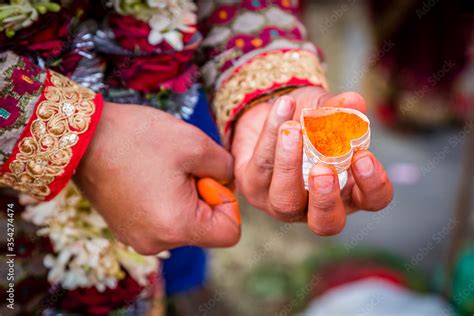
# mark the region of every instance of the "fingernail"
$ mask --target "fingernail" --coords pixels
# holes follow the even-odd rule
[[[276,108],[277,106],[276,112],[278,116],[286,118],[287,117],[291,114],[292,110],[292,105],[291,101],[287,98],[279,98],[276,103]]]
[[[324,103],[324,106],[333,107],[344,107],[345,101],[346,103],[346,99],[345,97],[341,95],[338,95],[331,98]]]
[[[356,159],[355,166],[357,171],[361,176],[366,177],[373,175],[374,167],[372,160],[369,156],[366,156],[357,160]]]
[[[329,168],[325,166],[321,165],[317,165],[311,170],[311,174],[313,177],[313,184],[315,189],[318,193],[325,194],[329,193],[333,190],[335,179],[334,172]]]
[[[215,180],[211,178],[202,178],[197,181],[197,186],[198,192],[201,197],[205,202],[211,206],[216,206],[221,204],[235,202],[236,200],[235,196],[232,191]]]
[[[213,207],[225,204],[229,205],[225,208],[227,213],[237,225],[241,225],[241,220],[240,209],[239,204],[235,196],[232,191],[215,180],[211,178],[202,178],[197,181],[197,187],[199,195],[207,204]]]
[[[300,131],[297,129],[291,129],[287,128],[289,129],[283,129],[282,132],[282,136],[281,140],[283,149],[285,151],[294,151],[297,147],[300,140]]]
[[[328,100],[324,105],[324,106],[335,107],[346,107],[355,108],[361,110],[365,110],[365,99],[360,95],[358,93],[349,91],[350,92],[345,92],[338,95]]]

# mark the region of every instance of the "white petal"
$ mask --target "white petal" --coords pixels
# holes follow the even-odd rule
[[[182,17],[182,23],[188,25],[195,25],[197,22],[197,17],[195,13],[191,12],[185,12]]]
[[[183,47],[182,34],[179,32],[175,31],[171,31],[163,34],[164,38],[175,50],[180,51],[182,50],[184,46]]]
[[[156,30],[152,29],[149,34],[148,38],[148,42],[152,45],[156,45],[162,42],[163,40],[163,36],[161,32]]]
[[[154,15],[150,20],[148,24],[152,29],[162,31],[168,28],[169,28],[170,25],[172,21],[169,18],[164,15]]]

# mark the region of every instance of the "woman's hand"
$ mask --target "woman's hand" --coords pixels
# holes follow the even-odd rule
[[[197,128],[156,109],[133,105],[121,105],[108,103],[104,107],[102,117],[93,139],[81,163],[75,179],[84,193],[105,219],[112,230],[121,241],[132,246],[138,253],[152,255],[164,250],[183,245],[197,245],[209,247],[230,246],[236,243],[240,236],[240,221],[238,205],[232,192],[216,181],[208,178],[202,179],[196,185],[196,178],[210,177],[222,183],[230,183],[233,178],[233,161],[232,156]],[[198,186],[202,200],[198,195]]]
[[[354,108],[365,112],[365,101],[359,94],[348,92],[334,97],[320,88],[307,87],[298,89],[287,96],[279,98],[274,105],[263,103],[251,108],[237,121],[232,148],[232,152],[235,158],[235,174],[238,188],[252,205],[283,221],[305,221],[317,235],[331,235],[339,233],[344,227],[347,214],[360,209],[375,211],[383,209],[391,201],[393,194],[392,186],[382,165],[370,151],[361,151],[354,154],[351,168],[348,172],[348,182],[341,192],[339,188],[338,178],[331,168],[320,165],[313,167],[309,177],[309,193],[305,190],[302,172],[302,138],[299,118],[302,108],[322,106],[340,106]]]

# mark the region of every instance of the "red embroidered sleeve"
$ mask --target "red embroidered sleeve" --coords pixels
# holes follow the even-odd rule
[[[213,94],[213,105],[220,130],[225,142],[230,138],[232,123],[248,102],[281,89],[309,85],[327,87],[317,48],[305,40],[306,32],[298,18],[299,0],[258,0],[224,1],[200,1],[199,13],[206,36],[202,46],[210,60],[202,68],[205,84]]]
[[[0,57],[0,67],[2,71],[0,78],[0,184],[31,195],[41,200],[49,200],[59,193],[72,176],[90,141],[99,119],[102,107],[102,96],[82,87],[62,75],[49,70],[44,71],[25,58],[19,57],[12,53],[2,53]]]

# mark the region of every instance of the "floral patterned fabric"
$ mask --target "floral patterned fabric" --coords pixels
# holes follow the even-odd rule
[[[42,89],[45,73],[38,67],[31,63],[28,59],[19,57],[11,53],[1,53],[0,58],[3,62],[0,63],[0,167],[8,159],[23,130],[32,114]]]
[[[56,196],[65,186],[75,171],[86,149],[97,126],[102,108],[102,97],[90,90],[80,86],[65,77],[47,69],[43,90],[32,114],[24,128],[21,136],[8,159],[0,168],[0,184],[31,195],[40,200],[49,200]],[[26,69],[14,68],[12,75],[13,91],[22,91],[27,98],[32,90],[39,88],[27,75],[34,72],[35,67]],[[15,73],[20,77],[16,82]]]
[[[241,63],[258,53],[276,49],[301,48],[316,52],[314,45],[309,42],[305,41],[306,30],[299,20],[297,14],[299,10],[299,1],[281,0],[272,1],[256,0],[232,1],[209,1],[203,0],[200,9],[200,16],[204,21],[203,29],[208,32],[203,42],[203,47],[212,58],[208,62],[205,67],[204,78],[208,86],[218,85],[217,74],[222,74],[237,63]]]

